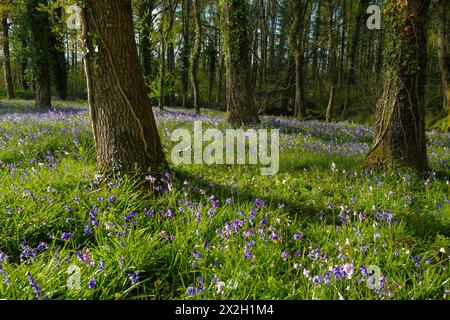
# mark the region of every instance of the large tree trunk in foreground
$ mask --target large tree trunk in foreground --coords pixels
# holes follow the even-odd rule
[[[88,84],[88,97],[99,164],[104,173],[128,173],[138,169],[144,174],[151,173],[158,173],[166,164],[152,109],[148,97],[143,75],[141,70],[133,30],[131,1],[117,0],[87,0],[87,6],[82,12],[83,37],[88,51],[85,59]],[[94,39],[96,48],[94,49]]]
[[[9,25],[8,20],[5,14],[2,19],[3,47],[3,53],[4,58],[3,60],[4,74],[6,90],[7,95],[7,99],[14,99],[14,92],[12,76],[11,69],[10,48],[9,43]]]
[[[437,122],[434,127],[443,131],[447,131],[450,130],[450,30],[449,26],[450,2],[447,0],[441,0],[437,3],[438,25],[438,57],[439,67],[441,74],[441,81],[443,96],[443,118]]]
[[[227,108],[229,112],[228,122],[235,124],[257,123],[259,120],[255,105],[249,54],[249,42],[247,32],[247,0],[221,0],[223,15],[223,30],[225,62],[227,76],[226,76]]]
[[[384,22],[386,26],[388,44],[385,51],[384,90],[383,96],[377,105],[376,114],[375,143],[368,155],[365,163],[366,167],[381,167],[391,169],[398,165],[406,166],[421,172],[427,168],[427,156],[425,136],[425,124],[424,91],[427,51],[427,13],[430,0],[413,0],[405,1],[389,0],[385,8],[386,12]]]

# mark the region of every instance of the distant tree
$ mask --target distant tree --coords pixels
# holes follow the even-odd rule
[[[2,34],[3,56],[3,61],[4,75],[7,97],[7,99],[14,99],[14,89],[11,68],[11,60],[10,49],[9,32],[8,11],[10,3],[2,3],[3,7],[2,8]]]
[[[337,60],[336,51],[336,43],[334,31],[334,14],[335,9],[332,0],[327,0],[325,5],[327,13],[328,39],[329,61],[328,73],[329,85],[330,85],[328,103],[326,117],[326,122],[331,122],[334,108],[335,101],[336,81],[336,58]]]
[[[438,27],[438,61],[441,74],[441,81],[443,101],[443,117],[433,127],[446,131],[450,130],[450,25],[449,21],[450,9],[450,2],[447,0],[439,0],[437,3]]]
[[[88,96],[99,165],[104,173],[129,173],[137,169],[144,174],[156,174],[167,165],[162,149],[161,143],[140,65],[135,42],[131,1],[121,0],[86,0],[82,12],[82,36],[86,46],[86,71],[88,82]]]
[[[295,89],[294,112],[294,116],[298,119],[303,119],[306,113],[305,104],[304,71],[304,34],[306,26],[307,10],[308,1],[304,0],[289,0],[289,8],[292,15],[292,24],[288,39],[289,46],[295,63]]]
[[[200,98],[199,85],[198,74],[200,54],[201,52],[202,34],[201,11],[200,0],[192,0],[192,9],[194,20],[194,28],[195,32],[194,41],[194,46],[192,51],[191,62],[191,77],[193,93],[194,101],[194,106],[196,113],[200,113]]]
[[[384,22],[387,35],[384,56],[384,92],[376,108],[375,142],[368,155],[365,163],[366,167],[380,167],[391,169],[397,165],[410,167],[420,172],[427,168],[427,156],[425,136],[425,107],[424,98],[425,74],[427,58],[427,16],[430,0],[388,0],[384,7]]]

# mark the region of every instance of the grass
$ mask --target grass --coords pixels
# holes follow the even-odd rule
[[[281,129],[280,172],[275,176],[260,176],[257,166],[197,165],[172,166],[171,172],[154,184],[163,190],[159,198],[151,198],[141,183],[124,178],[102,186],[95,178],[95,153],[88,113],[81,102],[56,103],[56,109],[36,112],[30,101],[0,101],[0,298],[7,299],[375,299],[448,299],[450,287],[449,257],[450,247],[450,135],[432,132],[427,135],[431,172],[425,179],[403,170],[390,175],[362,170],[361,164],[372,140],[371,128],[349,123],[327,124],[316,122],[301,123],[287,118],[266,118],[261,127]],[[171,149],[170,133],[177,127],[191,128],[195,119],[215,127],[226,128],[223,114],[211,110],[198,117],[188,111],[176,110],[163,113],[154,109],[167,155]],[[380,269],[379,276],[370,274],[370,265]]]

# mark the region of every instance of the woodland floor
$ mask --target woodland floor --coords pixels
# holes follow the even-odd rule
[[[362,170],[362,162],[372,141],[372,128],[350,123],[299,122],[288,118],[264,118],[261,128],[279,128],[281,132],[280,172],[274,176],[260,176],[258,167],[219,165],[171,166],[172,172],[154,184],[163,190],[158,198],[152,198],[137,183],[124,178],[104,185],[95,180],[95,152],[88,111],[81,102],[56,102],[56,109],[36,112],[31,101],[0,102],[0,298],[9,299],[358,299],[442,299],[450,296],[449,254],[450,250],[450,134],[427,133],[430,174],[426,179],[404,171],[390,175]],[[175,110],[164,112],[154,109],[166,153],[171,151],[170,133],[178,127],[192,128],[194,119],[218,128],[227,128],[223,113],[208,111],[197,117],[191,111]],[[381,271],[380,277],[371,275],[370,269]]]

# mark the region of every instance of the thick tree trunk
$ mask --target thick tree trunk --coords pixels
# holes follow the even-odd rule
[[[200,7],[199,0],[192,0],[192,4],[195,30],[194,46],[191,59],[191,79],[193,91],[194,105],[196,113],[200,113],[200,97],[198,76],[199,62],[201,50],[201,41],[202,33],[201,20]]]
[[[86,0],[86,6],[82,12],[82,34],[87,50],[85,61],[85,66],[88,83],[88,96],[99,165],[105,174],[121,172],[126,173],[134,172],[135,168],[142,174],[151,174],[158,173],[166,164],[159,136],[140,65],[133,30],[131,1],[117,0]]]
[[[450,9],[449,11],[450,3],[446,0],[439,0],[437,5],[438,19],[438,57],[439,67],[441,74],[441,82],[443,97],[443,118],[437,122],[434,127],[444,131],[450,130],[450,36],[449,19]]]
[[[328,29],[329,59],[329,75],[330,87],[328,103],[326,115],[326,122],[332,122],[332,117],[334,106],[335,101],[336,79],[336,48],[334,32],[334,8],[331,0],[328,0],[326,5],[328,13]]]
[[[51,34],[51,31],[48,13],[38,10],[39,5],[47,5],[47,0],[32,0],[27,2],[26,12],[31,28],[30,48],[33,52],[32,56],[35,68],[34,72],[35,76],[36,94],[36,108],[45,108],[51,106],[51,85],[49,61],[49,42]]]
[[[2,19],[3,46],[4,59],[3,60],[4,73],[5,83],[6,87],[7,99],[14,99],[14,92],[12,76],[11,69],[10,48],[9,43],[9,26],[8,19],[5,14]]]
[[[223,28],[224,48],[226,71],[226,84],[227,108],[229,112],[228,122],[235,124],[257,123],[259,120],[254,100],[254,94],[251,79],[251,70],[249,52],[249,43],[247,29],[247,0],[221,0],[223,16]]]
[[[384,93],[377,106],[376,112],[375,143],[368,155],[365,163],[365,167],[382,167],[390,170],[398,165],[410,167],[420,172],[427,168],[427,156],[425,136],[425,118],[424,95],[425,74],[427,57],[427,14],[430,0],[415,0],[403,1],[391,0],[386,3],[384,20],[388,43],[393,44],[386,47],[385,54]]]

